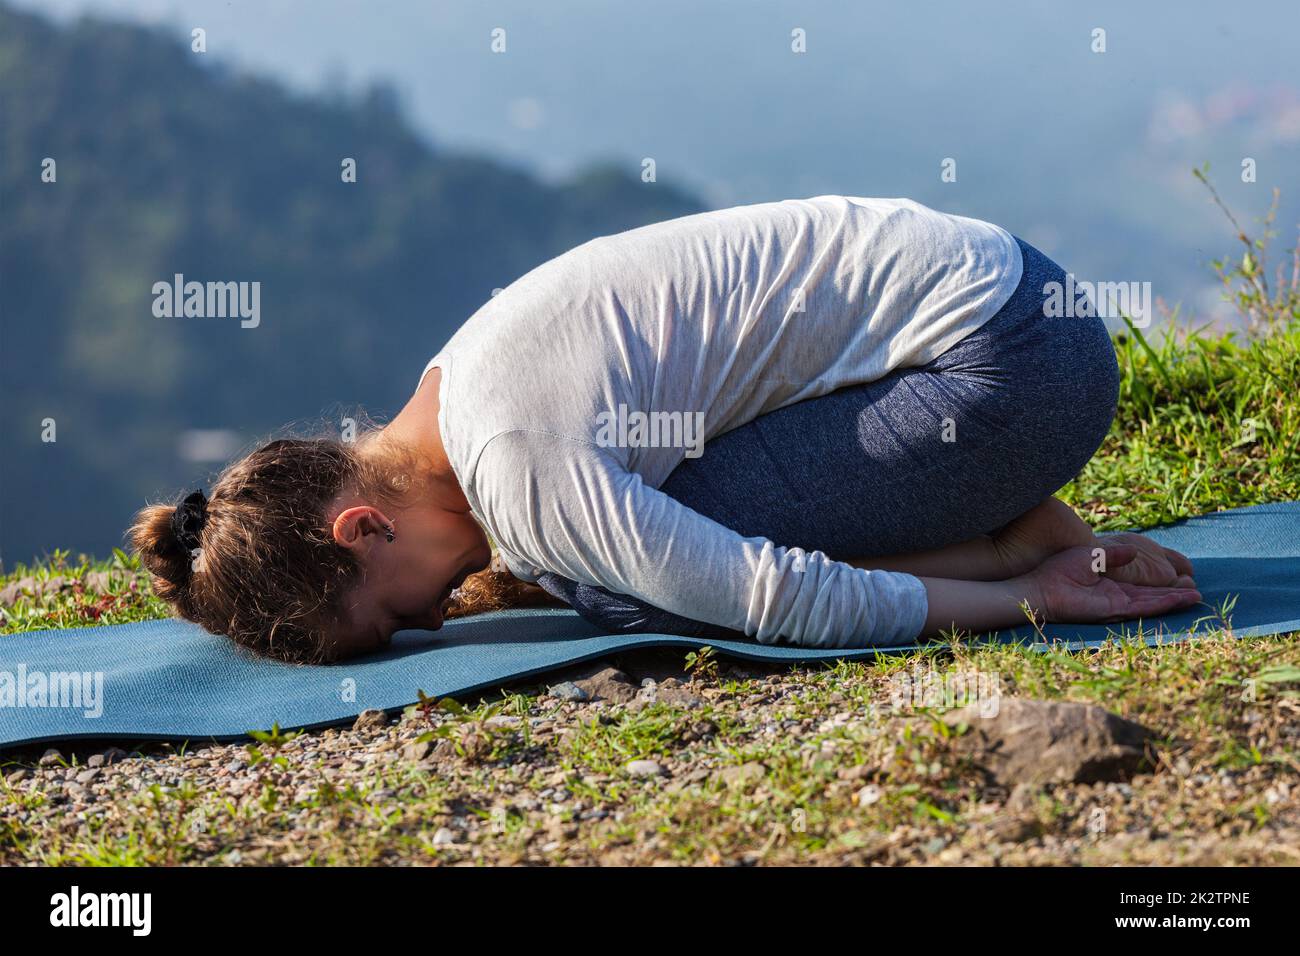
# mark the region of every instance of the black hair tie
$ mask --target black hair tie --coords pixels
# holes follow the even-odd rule
[[[208,500],[200,489],[187,496],[176,508],[171,520],[171,528],[176,539],[188,554],[199,548],[199,537],[207,521],[207,508]]]

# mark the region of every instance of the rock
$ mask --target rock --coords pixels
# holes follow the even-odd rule
[[[767,769],[762,763],[754,762],[748,762],[743,764],[725,767],[715,772],[712,776],[713,781],[729,786],[741,786],[761,779],[766,775]]]
[[[77,775],[75,779],[77,783],[84,786],[89,784],[95,780],[102,772],[97,768],[91,768],[85,770]]]
[[[1037,818],[1027,814],[1010,814],[1000,817],[994,821],[990,828],[991,834],[1000,842],[1021,843],[1041,835],[1043,828]]]
[[[356,719],[352,728],[353,732],[372,732],[383,730],[387,725],[387,716],[384,711],[376,709],[368,709],[361,712]]]
[[[71,782],[64,785],[63,793],[67,799],[79,803],[85,802],[89,794],[85,787],[75,782]]]
[[[716,723],[707,719],[693,722],[688,729],[688,733],[683,736],[691,740],[698,739],[707,739],[716,735],[719,729]]]
[[[22,597],[24,592],[19,582],[13,582],[0,589],[0,605],[11,605],[17,602]]]
[[[1005,842],[1020,843],[1042,835],[1044,829],[1035,812],[1035,807],[1041,793],[1040,787],[1024,782],[1015,786],[1009,795],[1002,812],[989,828],[995,839]]]
[[[547,692],[552,696],[564,701],[581,702],[589,699],[587,692],[571,681],[565,681],[550,687]]]
[[[587,694],[590,700],[606,700],[618,703],[628,703],[637,697],[638,686],[632,683],[627,674],[612,667],[603,669],[587,678],[575,682],[578,687]]]
[[[456,757],[455,744],[450,740],[445,738],[438,741],[433,748],[429,758],[433,762],[441,762],[450,760]]]
[[[7,784],[12,786],[26,779],[30,776],[30,771],[25,768],[19,768],[6,775],[5,779]]]
[[[73,583],[72,579],[68,577],[60,575],[56,575],[48,578],[39,584],[39,591],[42,596],[59,592],[72,587]]]
[[[691,692],[687,685],[675,678],[669,678],[656,685],[656,697],[659,702],[688,709],[700,708],[704,703],[703,699]]]
[[[456,836],[452,830],[446,827],[441,827],[435,833],[433,839],[433,844],[437,846],[456,844]]]
[[[868,784],[860,789],[856,795],[856,801],[859,806],[870,806],[880,801],[884,795],[883,789],[878,784]]]
[[[424,741],[416,741],[409,743],[403,748],[402,753],[403,758],[412,762],[418,762],[426,758],[432,750],[432,745],[431,741],[426,740]]]
[[[102,768],[106,763],[106,757],[102,754],[94,754],[87,759],[86,766],[89,768]]]
[[[633,777],[648,778],[661,776],[665,774],[664,768],[657,761],[641,759],[628,762],[625,766],[625,770]]]
[[[1029,813],[1033,811],[1041,791],[1038,786],[1027,783],[1020,783],[1013,788],[1006,803],[1006,811],[1016,814]]]
[[[63,762],[63,756],[59,750],[50,748],[46,750],[38,762],[39,767],[51,767],[56,766]]]
[[[85,574],[82,579],[83,585],[88,589],[100,591],[108,591],[110,587],[112,580],[111,574],[106,571],[90,571]]]
[[[981,717],[981,702],[945,714],[942,720],[950,726],[966,723],[971,731],[953,740],[954,749],[968,756],[997,782],[1006,786],[1060,782],[1090,783],[1118,780],[1150,767],[1145,748],[1153,735],[1148,729],[1094,705],[1069,702],[1050,702],[1017,698],[1001,698],[996,717]]]

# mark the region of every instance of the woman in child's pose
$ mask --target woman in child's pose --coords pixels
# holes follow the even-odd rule
[[[1097,622],[1156,616],[1200,601],[1187,558],[1134,535],[1095,536],[1053,493],[1075,476],[1107,434],[1117,399],[1118,371],[1109,336],[1099,318],[1048,317],[1042,304],[1065,273],[1044,255],[995,225],[934,211],[911,201],[824,196],[699,214],[595,239],[527,273],[481,308],[428,363],[411,399],[391,423],[350,444],[331,439],[275,441],[228,467],[211,494],[142,510],[131,533],[158,590],[184,616],[249,647],[289,660],[334,659],[380,647],[400,628],[439,628],[446,614],[550,593],[605,629],[713,636],[741,632],[760,642],[841,648],[893,645],[953,627],[976,631],[1024,624],[1026,609],[1042,621]],[[490,534],[508,571],[488,572]]]

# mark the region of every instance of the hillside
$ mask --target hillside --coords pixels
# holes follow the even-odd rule
[[[58,546],[104,554],[117,543],[131,512],[146,499],[207,478],[208,467],[180,460],[177,439],[187,429],[230,429],[248,440],[288,422],[315,419],[340,404],[394,412],[413,386],[423,363],[491,293],[541,262],[591,237],[701,210],[694,198],[606,166],[594,166],[568,182],[552,186],[487,158],[444,151],[411,132],[393,91],[379,87],[326,100],[292,95],[270,81],[238,74],[150,29],[85,19],[64,28],[0,6],[0,197],[5,215],[0,216],[0,395],[6,415],[0,482],[0,559],[8,566]],[[155,318],[153,285],[179,274],[203,282],[260,282],[260,324],[242,329],[237,319]],[[357,162],[357,182],[341,182],[341,162],[350,156]],[[57,442],[41,442],[42,421],[55,419]],[[58,180],[42,183],[42,162],[53,157]]]

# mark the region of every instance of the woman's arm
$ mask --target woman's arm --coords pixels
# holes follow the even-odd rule
[[[976,582],[999,581],[1012,577],[1019,572],[1009,568],[1003,554],[998,551],[993,538],[987,535],[981,535],[973,539],[933,550],[896,555],[855,559],[845,562],[856,568],[910,573],[920,577],[944,578],[956,581]]]
[[[1022,625],[1032,619],[1037,622],[1101,623],[1159,616],[1198,603],[1202,595],[1192,586],[1157,587],[1134,584],[1109,576],[1129,566],[1139,555],[1139,549],[1130,544],[1098,542],[1099,547],[1075,547],[1059,552],[1030,573],[1004,581],[988,582],[922,577],[927,593],[928,607],[923,635],[932,636],[948,630],[987,631]]]
[[[789,642],[807,647],[838,648],[899,645],[913,640],[925,624],[925,587],[916,575],[858,569],[819,553],[784,547],[765,538],[747,538],[691,509],[629,472],[608,452],[587,444],[545,434],[515,430],[496,435],[480,452],[475,490],[498,544],[523,560],[525,576],[548,572],[634,598],[684,618],[742,632],[764,643]]]
[[[540,569],[630,596],[685,618],[744,632],[765,644],[785,641],[806,647],[849,648],[899,645],[944,628],[983,629],[1008,627],[1025,621],[1017,606],[1025,599],[1049,620],[1097,621],[1164,613],[1196,593],[1124,584],[1129,591],[1089,570],[1094,549],[1076,548],[1060,553],[1029,574],[1003,582],[973,582],[887,571],[858,569],[819,553],[784,547],[763,538],[745,538],[651,487],[599,448],[539,433],[516,430],[496,435],[479,454],[477,496],[499,542]],[[1105,548],[1112,567],[1131,562],[1136,549],[1128,545]]]

